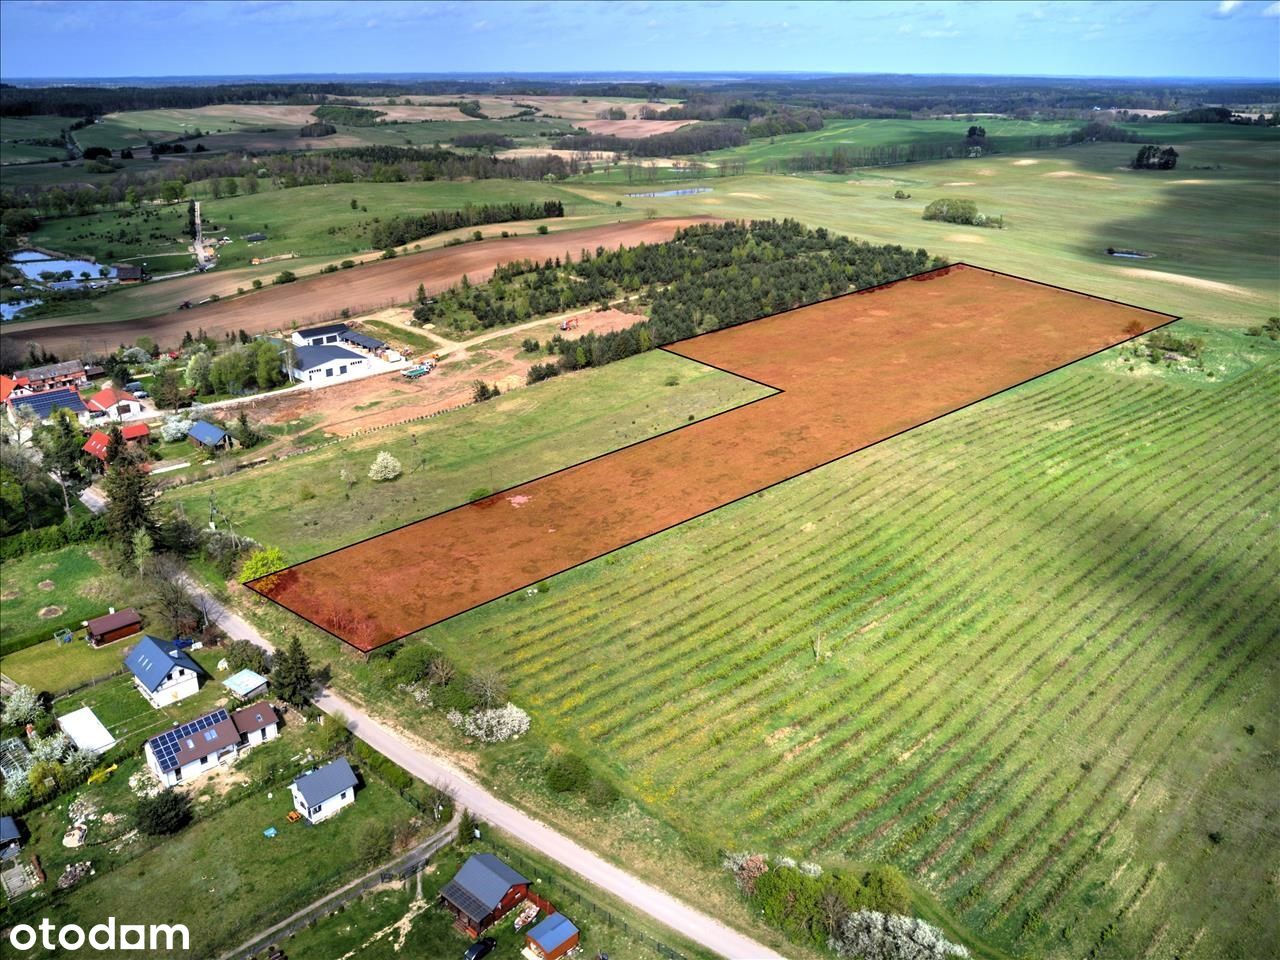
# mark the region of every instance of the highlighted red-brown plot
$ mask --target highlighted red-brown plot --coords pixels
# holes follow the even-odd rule
[[[307,561],[249,586],[361,650],[366,651],[671,527],[1176,319],[1162,314],[964,265],[934,272],[682,341],[666,350],[760,382],[778,391],[757,401]]]

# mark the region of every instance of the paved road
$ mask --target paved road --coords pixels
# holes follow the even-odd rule
[[[734,960],[776,959],[781,955],[612,864],[557,831],[493,795],[448,760],[425,751],[339,695],[326,691],[315,702],[326,713],[342,713],[352,733],[417,777],[448,790],[459,805],[472,811],[479,819],[501,829],[661,923],[719,955]],[[189,591],[203,598],[209,618],[232,638],[248,640],[269,651],[274,648],[253,626],[190,579],[186,580]]]

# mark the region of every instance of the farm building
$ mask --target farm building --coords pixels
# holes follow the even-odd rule
[[[580,934],[575,924],[562,914],[553,913],[531,928],[526,935],[526,944],[524,953],[536,960],[559,960],[579,944]]]
[[[298,777],[290,784],[295,810],[312,823],[318,823],[332,816],[354,801],[357,782],[354,772],[345,758],[340,758]]]
[[[346,348],[332,344],[296,347],[294,351],[294,365],[285,367],[291,378],[299,382],[331,381],[364,371],[370,366],[367,358]]]
[[[86,627],[88,640],[92,646],[98,647],[141,632],[141,617],[133,607],[118,611],[110,610],[108,614],[88,621]]]
[[[188,439],[194,446],[211,451],[230,448],[233,440],[227,432],[216,426],[205,421],[201,420],[195,422],[188,431]]]
[[[292,331],[291,340],[295,346],[316,346],[330,344],[337,344],[350,331],[345,323],[337,323]]]
[[[118,389],[113,386],[109,386],[97,392],[86,403],[86,407],[92,415],[104,415],[113,420],[119,420],[143,412],[143,405],[138,399],[128,392]]]
[[[144,751],[148,765],[163,784],[170,787],[192,780],[218,767],[230,764],[250,745],[274,739],[278,732],[279,717],[272,705],[261,701],[231,715],[221,707],[190,722],[151,738],[145,744]]]
[[[249,243],[258,243],[267,240],[267,235],[259,232],[247,234],[244,239]]]
[[[198,692],[201,669],[175,641],[163,641],[146,634],[126,657],[125,664],[134,676],[136,686],[147,701],[157,708],[178,702]]]
[[[340,336],[343,343],[362,349],[374,355],[381,355],[388,346],[384,341],[356,331],[348,330]]]
[[[223,681],[223,685],[239,700],[246,700],[260,696],[265,693],[269,680],[251,669],[246,668],[239,671]]]
[[[58,726],[62,731],[75,745],[78,750],[96,756],[106,751],[117,742],[99,719],[91,707],[86,706],[58,718]]]
[[[78,387],[88,382],[83,363],[79,360],[71,360],[62,362],[35,367],[15,372],[13,377],[17,380],[25,380],[27,385],[32,392],[38,392],[65,387]]]
[[[9,420],[17,425],[21,412],[28,411],[41,422],[49,421],[55,410],[64,409],[75,415],[78,419],[87,414],[87,409],[78,391],[73,387],[62,387],[21,395],[11,395],[7,403]]]
[[[528,880],[493,855],[485,853],[471,856],[455,876],[441,891],[440,898],[443,905],[455,916],[456,926],[474,938],[501,918],[528,895]]]
[[[143,271],[141,266],[124,264],[118,264],[113,266],[115,278],[119,283],[136,283],[143,280]]]

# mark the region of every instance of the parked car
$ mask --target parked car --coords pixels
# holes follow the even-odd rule
[[[471,945],[463,955],[463,960],[480,960],[485,957],[495,948],[497,944],[495,939],[491,937],[486,937]]]

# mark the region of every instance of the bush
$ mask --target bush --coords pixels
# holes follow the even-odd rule
[[[371,866],[386,860],[391,854],[394,841],[394,832],[390,824],[380,820],[373,820],[363,824],[357,837],[357,855],[361,864]]]
[[[295,274],[292,271],[284,270],[272,280],[273,284],[280,285],[295,282],[297,278]]]
[[[547,787],[555,793],[580,792],[590,784],[591,772],[585,761],[575,755],[566,753],[554,756],[545,767],[544,774]]]
[[[154,836],[170,835],[176,833],[185,827],[192,819],[190,801],[186,795],[173,790],[165,790],[153,797],[145,797],[139,800],[135,808],[135,819],[140,832]]]
[[[960,199],[938,199],[928,204],[923,213],[923,219],[943,222],[974,225],[979,215],[975,201]]]

